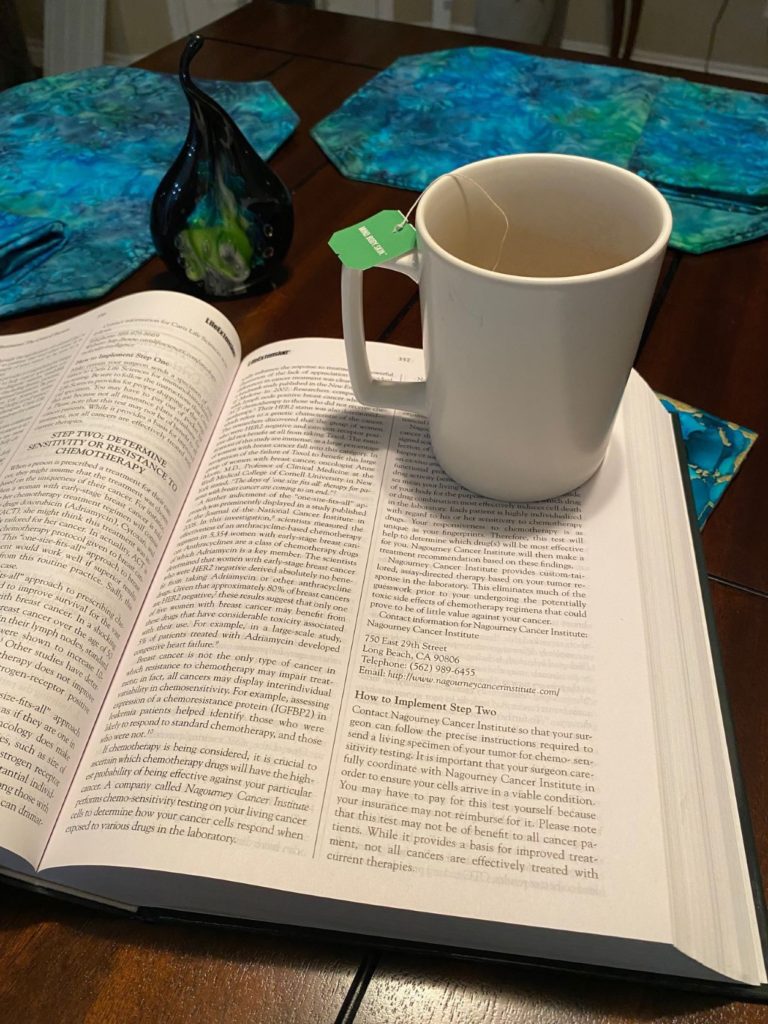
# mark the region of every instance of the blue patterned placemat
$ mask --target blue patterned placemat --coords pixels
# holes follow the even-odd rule
[[[758,436],[754,431],[662,395],[658,396],[665,408],[678,417],[687,455],[690,483],[698,525],[702,528],[736,474]]]
[[[0,93],[0,316],[54,303],[99,297],[155,253],[149,229],[149,208],[155,189],[185,140],[189,117],[187,102],[175,77],[133,68],[99,67],[30,82]],[[299,119],[269,82],[203,82],[198,84],[228,111],[262,158],[267,159],[294,130]]]
[[[594,157],[632,169],[658,186],[668,197],[675,219],[671,245],[695,254],[768,234],[768,96],[697,84],[638,71],[535,56],[487,47],[468,47],[401,58],[379,74],[311,130],[314,138],[343,174],[352,178],[422,191],[436,177],[472,161],[496,155],[523,152],[559,152]]]

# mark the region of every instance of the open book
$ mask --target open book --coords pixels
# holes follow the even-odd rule
[[[632,374],[604,466],[578,491],[544,503],[516,505],[481,499],[448,480],[432,457],[424,420],[361,408],[351,396],[341,341],[304,339],[266,346],[242,361],[236,332],[219,312],[193,298],[157,292],[117,300],[53,329],[1,340],[0,353],[0,863],[7,874],[126,905],[343,931],[459,949],[758,986],[766,981],[760,905],[744,835],[671,419],[640,378]],[[392,379],[418,376],[422,353],[372,343],[373,368]]]

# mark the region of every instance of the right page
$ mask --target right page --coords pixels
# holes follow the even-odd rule
[[[116,882],[122,898],[214,913],[265,916],[265,889],[333,899],[337,923],[408,937],[481,945],[466,926],[453,937],[446,920],[501,922],[527,928],[528,951],[567,950],[573,959],[606,959],[567,935],[611,936],[656,947],[672,945],[675,936],[647,641],[623,416],[619,419],[605,464],[582,489],[558,499],[526,505],[499,503],[473,495],[448,479],[432,457],[425,420],[362,409],[351,398],[341,344],[311,340],[270,347],[245,361],[95,732],[42,867],[87,866],[70,877],[95,887],[115,885],[115,872],[99,875],[97,865],[140,869]],[[418,373],[418,354],[372,345],[373,364],[394,378]],[[344,916],[352,905],[421,912],[423,918],[381,926],[381,918]],[[232,891],[182,877],[203,876],[258,888]],[[311,909],[289,913],[286,903],[279,913],[301,923],[322,923]],[[148,872],[173,873],[174,880],[153,891]]]

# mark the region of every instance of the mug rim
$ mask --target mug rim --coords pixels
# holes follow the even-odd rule
[[[636,267],[652,260],[667,247],[673,224],[672,212],[666,199],[654,185],[634,172],[602,160],[572,154],[556,153],[521,153],[497,155],[462,165],[435,178],[425,189],[418,202],[415,221],[419,242],[425,241],[434,252],[457,267],[468,270],[488,279],[541,286],[568,285],[605,279],[627,273]],[[439,244],[424,225],[425,203],[428,207],[430,194],[439,183],[455,174],[492,163],[531,160],[562,163],[591,164],[618,176],[631,179],[634,185],[638,184],[658,204],[662,219],[661,229],[652,244],[632,258],[614,266],[583,274],[559,276],[529,276],[502,272],[481,267],[456,256]]]

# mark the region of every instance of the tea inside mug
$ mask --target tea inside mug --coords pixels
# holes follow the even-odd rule
[[[658,200],[640,182],[608,164],[591,161],[553,161],[534,155],[509,161],[484,161],[436,181],[421,200],[422,225],[437,245],[466,264],[508,275],[546,278],[585,275],[617,267],[643,254],[657,239],[663,226]]]

